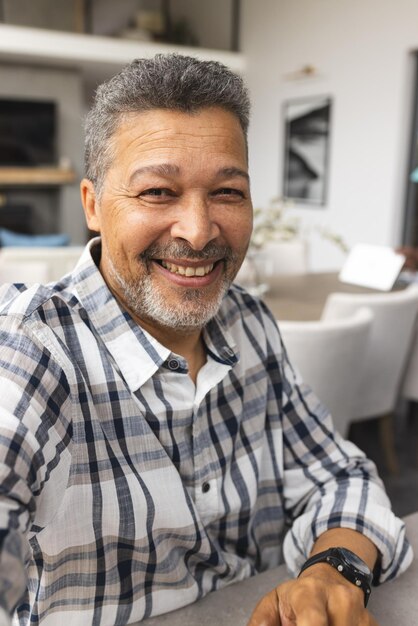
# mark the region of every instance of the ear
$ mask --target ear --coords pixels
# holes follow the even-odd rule
[[[96,198],[96,194],[93,182],[85,178],[83,178],[80,184],[81,199],[86,219],[87,224],[90,230],[97,232],[100,232],[100,225],[99,204]]]

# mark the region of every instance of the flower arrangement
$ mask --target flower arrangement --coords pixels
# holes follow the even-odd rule
[[[266,244],[275,241],[289,241],[298,237],[302,237],[306,236],[301,226],[299,218],[293,217],[289,217],[285,215],[287,209],[291,207],[290,203],[280,198],[276,198],[271,201],[269,208],[255,208],[253,215],[253,230],[249,248],[249,253],[255,253],[262,250]],[[347,253],[349,249],[342,236],[333,232],[322,226],[315,226],[315,230],[325,239],[336,245],[342,252]]]
[[[287,207],[286,202],[278,198],[273,200],[268,208],[255,208],[253,214],[253,230],[249,248],[254,251],[260,250],[268,243],[274,241],[287,241],[292,239],[299,235],[300,231],[300,226],[298,218],[285,218],[284,214]]]
[[[298,238],[306,239],[309,233],[306,228],[302,228],[300,221],[296,216],[286,216],[286,211],[292,204],[280,198],[274,198],[267,208],[255,208],[253,214],[253,230],[245,261],[237,277],[239,283],[243,284],[253,295],[261,296],[268,291],[269,260],[264,253],[264,249],[270,242],[289,242]],[[341,236],[322,226],[313,226],[320,236],[334,244],[344,253],[348,252],[348,247]]]

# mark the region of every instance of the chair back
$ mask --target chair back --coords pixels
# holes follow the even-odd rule
[[[359,294],[333,293],[328,298],[323,311],[322,319],[327,321],[343,318],[353,314],[358,308],[366,306],[373,311],[374,317],[367,349],[363,360],[357,364],[362,371],[362,379],[354,409],[354,421],[385,415],[393,412],[399,393],[399,388],[411,343],[418,310],[418,287],[413,285],[402,291],[383,293]]]
[[[295,238],[288,241],[272,241],[265,245],[261,254],[264,261],[264,273],[266,277],[278,274],[302,274],[307,273],[309,269],[308,256],[308,244],[306,240],[301,238]]]
[[[400,395],[407,400],[415,402],[418,402],[418,325],[416,322],[410,351],[405,369],[404,376],[401,387],[401,391]]]
[[[75,246],[63,247],[5,247],[0,249],[0,283],[8,282],[43,283],[57,280],[73,269],[83,251],[83,247]]]
[[[48,282],[48,277],[49,275],[47,263],[42,261],[13,261],[3,260],[0,254],[0,284],[7,283],[24,283],[28,284],[39,283],[43,284]]]
[[[360,371],[358,365],[364,357],[373,318],[371,310],[364,307],[345,319],[310,321],[279,321],[278,325],[291,362],[299,371],[303,379],[313,390],[319,399],[330,411],[336,428],[343,437],[347,435],[350,421],[352,420],[355,400],[361,380]]]

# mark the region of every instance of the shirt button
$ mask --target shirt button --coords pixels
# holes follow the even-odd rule
[[[205,493],[209,492],[210,488],[210,484],[208,482],[204,482],[202,485],[202,492]]]
[[[230,347],[226,346],[223,349],[224,354],[228,357],[232,357],[234,356],[234,352]]]
[[[180,364],[178,360],[176,359],[170,359],[168,363],[168,367],[172,370],[177,370],[180,366]]]

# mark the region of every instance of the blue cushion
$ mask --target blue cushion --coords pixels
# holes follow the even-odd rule
[[[0,247],[50,247],[67,246],[70,242],[70,237],[66,234],[29,235],[17,233],[6,229],[0,229]]]

